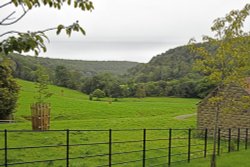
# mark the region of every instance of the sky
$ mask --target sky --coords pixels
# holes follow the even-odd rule
[[[47,33],[51,41],[47,44],[48,52],[39,54],[42,57],[61,58],[66,59],[92,60],[121,60],[143,62],[148,62],[154,56],[175,47],[187,44],[190,38],[201,39],[202,35],[214,35],[209,31],[214,19],[225,16],[225,14],[234,9],[241,9],[250,1],[244,0],[92,0],[95,8],[92,12],[85,12],[66,5],[60,11],[46,7],[35,9],[31,11],[21,20],[17,23],[11,26],[0,27],[0,32],[4,32],[9,30],[34,31],[54,27],[60,24],[68,25],[78,20],[88,34],[85,36],[75,33],[69,38],[65,35],[56,36],[54,32]],[[15,8],[10,7],[5,9],[0,12],[0,16],[12,12]]]

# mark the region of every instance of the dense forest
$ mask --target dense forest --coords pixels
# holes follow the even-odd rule
[[[97,96],[97,98],[106,96],[115,98],[122,97],[137,97],[142,98],[146,96],[164,96],[187,97],[198,97],[203,98],[214,86],[206,81],[203,76],[193,70],[192,65],[195,59],[195,55],[191,53],[186,46],[182,46],[167,51],[152,58],[149,63],[122,62],[102,61],[87,61],[71,60],[55,59],[27,56],[23,56],[14,54],[9,57],[13,60],[14,76],[25,80],[36,81],[35,71],[37,70],[37,65],[39,64],[46,68],[50,77],[51,83],[60,86],[78,90],[90,95],[90,99]]]
[[[190,49],[186,46],[181,46],[167,51],[152,58],[149,63],[145,64],[140,64],[128,70],[127,77],[130,78],[130,82],[139,83],[144,85],[147,96],[166,96],[189,97],[198,97],[202,98],[206,96],[209,91],[214,88],[214,85],[210,83],[202,76],[197,72],[193,71],[193,63],[198,56],[190,52]]]
[[[152,58],[149,63],[145,64],[141,64],[128,70],[128,74],[131,78],[132,77],[135,82],[146,82],[163,80],[168,81],[179,79],[184,77],[188,75],[196,75],[192,70],[192,64],[194,60],[194,55],[184,46],[180,47],[178,47],[174,49],[171,49],[164,53],[158,55]]]
[[[91,61],[75,60],[55,59],[38,57],[30,56],[24,56],[17,54],[11,54],[10,57],[15,63],[15,76],[26,80],[31,80],[32,76],[29,76],[32,72],[36,70],[36,64],[40,64],[45,67],[50,71],[54,71],[55,70],[57,66],[63,66],[72,71],[76,71],[81,75],[85,77],[90,77],[94,76],[99,73],[109,73],[117,75],[121,75],[123,74],[129,69],[137,65],[138,64],[137,62],[121,61]]]

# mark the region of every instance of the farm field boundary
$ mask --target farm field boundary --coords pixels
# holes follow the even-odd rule
[[[205,158],[212,154],[213,142],[211,137],[212,129],[119,129],[97,130],[68,130],[30,131],[32,130],[1,130],[0,147],[0,166],[77,166],[92,166],[99,167],[124,166],[140,166],[144,167],[163,166],[173,166],[178,162],[189,162],[194,159]],[[217,147],[216,151],[218,155],[249,148],[249,133],[248,129],[218,129]],[[28,145],[28,140],[33,140],[37,142],[37,145]]]

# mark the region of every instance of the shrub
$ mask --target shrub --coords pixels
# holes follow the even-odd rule
[[[99,99],[100,98],[104,98],[105,97],[105,93],[101,90],[100,89],[96,89],[92,94],[92,96],[97,98],[98,101]]]

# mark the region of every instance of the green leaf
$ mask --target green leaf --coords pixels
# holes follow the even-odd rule
[[[48,1],[50,2],[48,2],[50,7],[54,6],[53,5],[53,2],[50,0]]]
[[[24,2],[28,7],[30,10],[32,7],[32,5],[30,1],[28,0],[24,0]]]
[[[74,4],[74,8],[77,8],[78,6],[78,4],[75,0]]]
[[[58,34],[56,35],[60,34],[61,30],[65,28],[64,27],[63,25],[58,25],[56,34]]]
[[[44,41],[41,36],[37,35],[36,36],[37,40],[42,43],[44,42]]]
[[[17,0],[12,0],[12,4],[13,2],[15,6],[18,6],[18,4]]]
[[[79,27],[80,30],[83,35],[86,35],[86,33],[82,27]]]
[[[40,55],[38,54],[40,53],[36,50],[34,50],[36,56]]]
[[[67,28],[66,30],[66,34],[69,36],[71,36],[71,28]]]
[[[67,3],[69,6],[71,4],[71,0],[68,0]]]

